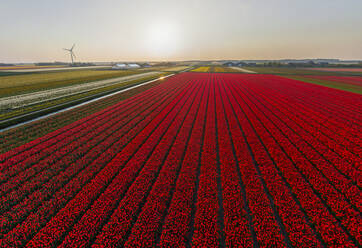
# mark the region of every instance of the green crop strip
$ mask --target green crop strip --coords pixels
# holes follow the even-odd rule
[[[342,90],[359,94],[362,94],[362,87],[357,85],[353,85],[348,83],[343,83],[332,81],[317,79],[313,79],[301,76],[284,76],[284,77],[301,81],[308,83],[316,84],[319,85],[336,89]]]

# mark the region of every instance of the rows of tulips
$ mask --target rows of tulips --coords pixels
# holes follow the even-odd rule
[[[168,148],[169,152],[163,163],[158,176],[148,195],[146,200],[131,231],[128,239],[124,246],[129,247],[140,247],[153,246],[157,245],[161,237],[154,234],[159,234],[158,230],[160,229],[172,196],[172,190],[180,174],[181,165],[190,139],[189,138],[196,119],[197,114],[200,108],[200,102],[204,93],[204,85],[202,88],[198,91],[193,103],[188,112],[176,136],[174,133],[175,140],[171,147]],[[165,139],[170,139],[169,129],[165,135]]]
[[[253,222],[258,243],[262,246],[283,246],[287,239],[290,244],[288,233],[286,233],[281,214],[277,212],[277,206],[285,209],[286,206],[277,205],[277,199],[273,198],[273,188],[281,187],[280,179],[278,177],[268,178],[264,177],[264,173],[271,173],[267,171],[271,169],[270,160],[264,152],[257,149],[263,149],[245,115],[244,110],[240,107],[240,103],[232,94],[229,88],[222,85],[222,95],[224,102],[227,116],[234,127],[232,136],[236,149],[238,159],[241,163],[240,168],[245,184],[246,193],[249,200],[251,213],[253,216]],[[286,197],[286,191],[277,191],[278,193],[283,192],[281,196]],[[240,145],[243,150],[238,151]],[[270,181],[272,181],[270,186]]]
[[[340,142],[337,140],[342,140],[342,145],[347,141],[354,143],[361,142],[356,135],[359,133],[356,129],[345,123],[345,121],[336,121],[331,118],[325,117],[327,116],[318,112],[320,105],[324,105],[328,104],[328,101],[321,102],[316,106],[305,106],[304,101],[308,99],[308,96],[303,96],[301,99],[298,95],[300,90],[296,90],[287,94],[282,94],[283,87],[282,86],[286,84],[277,80],[280,78],[273,79],[273,84],[267,82],[271,82],[266,78],[259,78],[252,82],[259,86],[262,89],[264,89],[263,93],[267,93],[266,89],[269,89],[270,94],[272,95],[274,99],[281,100],[284,102],[283,106],[289,106],[294,109],[298,109],[298,111],[293,111],[294,115],[298,114],[298,118],[305,118],[306,122],[313,124],[314,128],[320,132],[327,134],[330,138],[335,139],[336,142],[330,142],[333,144],[337,144]],[[277,85],[281,84],[280,90],[277,90]],[[339,105],[347,105],[343,102],[340,102]],[[332,114],[336,115],[339,113],[336,111]],[[351,147],[348,148],[354,148],[353,146]],[[300,102],[298,101],[300,98]]]
[[[133,105],[137,104],[140,100],[149,99],[160,92],[157,91],[167,86],[169,84],[163,84],[155,87],[149,90],[135,96],[127,99],[121,102],[108,107],[102,110],[72,123],[57,130],[41,137],[26,144],[13,149],[12,150],[0,155],[0,161],[3,162],[10,159],[15,155],[21,153],[25,153],[27,150],[32,149],[32,153],[39,150],[34,150],[34,146],[38,145],[46,141],[51,140],[53,143],[57,141],[57,136],[62,135],[68,131],[75,133],[73,129],[80,125],[82,125],[85,123],[90,124],[89,121],[102,115],[109,114],[112,110],[114,111],[117,107],[122,109],[125,107],[129,108]],[[171,78],[168,82],[169,83],[179,80],[179,75]],[[96,101],[95,103],[103,102],[104,101],[108,101],[108,97],[101,101]],[[16,131],[10,134],[16,135]],[[68,135],[64,134],[67,136],[71,135],[73,133],[68,133]],[[36,128],[43,128],[40,126]],[[83,107],[80,108],[83,109]]]
[[[139,99],[135,98],[125,104],[113,107],[112,111],[102,111],[102,114],[98,115],[93,119],[89,121],[87,117],[85,121],[79,121],[78,126],[71,124],[70,127],[65,127],[62,131],[57,131],[23,146],[2,155],[5,159],[1,165],[2,171],[6,169],[11,170],[13,174],[17,172],[16,170],[23,170],[27,167],[23,165],[31,164],[39,160],[40,157],[43,158],[68,144],[82,136],[91,130],[95,128],[92,124],[96,123],[96,126],[104,125],[108,121],[112,120],[120,114],[127,116],[139,108]],[[147,95],[144,95],[145,99],[153,99],[155,95],[161,93],[156,91],[149,91]],[[9,173],[4,173],[1,177],[12,176],[11,172]],[[44,149],[50,149],[46,154]],[[75,138],[73,134],[77,134]],[[18,151],[14,154],[14,150]],[[11,166],[15,164],[19,166]],[[61,141],[67,141],[67,143]],[[146,105],[147,101],[144,102]]]
[[[191,242],[191,225],[195,212],[196,207],[195,203],[197,195],[200,175],[200,153],[203,142],[205,125],[207,112],[209,85],[199,79],[201,84],[206,84],[201,100],[199,109],[185,153],[181,166],[180,172],[175,185],[174,192],[162,224],[161,233],[159,243],[159,247],[177,247],[175,246],[185,247],[189,246]]]
[[[300,188],[292,188],[294,185],[288,181],[290,176],[292,175],[291,179],[293,179],[297,176],[297,172],[308,171],[304,166],[309,162],[302,158],[295,149],[293,154],[288,157],[288,151],[294,145],[290,143],[286,143],[286,139],[277,143],[277,142],[281,135],[279,132],[277,135],[271,136],[270,134],[261,123],[258,123],[254,112],[244,103],[241,107],[245,112],[245,119],[249,119],[251,124],[254,129],[254,133],[260,137],[260,141],[264,143],[265,148],[261,150],[257,149],[258,153],[266,151],[275,156],[268,156],[274,159],[276,168],[273,167],[269,160],[264,160],[261,168],[267,170],[269,176],[264,175],[266,182],[270,181],[271,189],[271,193],[272,193],[274,181],[278,179],[282,187],[281,181],[283,181],[286,186],[290,185],[288,189],[280,190],[276,190],[273,195],[277,205],[278,203],[281,192],[286,195],[283,195],[279,204],[283,203],[283,199],[286,200],[292,197],[291,191],[292,192],[299,195],[300,193],[304,194],[310,184],[309,179],[312,177],[317,178],[310,173],[308,175],[302,174],[307,182]],[[287,231],[294,245],[293,238],[299,238],[302,240],[296,239],[295,242],[304,242],[308,241],[316,242],[312,239],[313,235],[304,235],[303,233],[311,232],[311,223],[307,223],[306,218],[312,218],[316,214],[314,208],[312,213],[310,213],[306,216],[303,216],[302,212],[309,208],[303,207],[312,198],[296,198],[299,200],[294,199],[290,199],[284,203],[287,205],[292,204],[294,205],[294,211],[288,212],[283,212],[287,210],[285,207],[279,205],[281,218],[285,217],[284,222],[286,228],[291,227],[289,228],[298,227],[305,231],[301,232],[296,229]],[[336,242],[341,245],[347,241],[348,239],[342,229],[337,224],[337,227],[332,227],[338,230],[332,233],[332,237],[328,237],[330,242],[335,244]],[[319,200],[314,191],[313,198],[317,200],[312,204],[317,206],[322,204],[317,204]],[[269,167],[265,168],[266,161],[269,161]],[[276,175],[283,172],[284,178]],[[299,175],[297,178],[302,182],[303,177]],[[292,166],[289,159],[293,158],[292,162],[296,162]],[[285,166],[289,166],[283,171],[280,167]],[[326,220],[323,225],[330,225]],[[319,223],[318,219],[314,219],[315,223]],[[323,213],[328,212],[324,207]],[[333,215],[329,217],[333,222]],[[305,243],[306,247],[312,244]],[[272,126],[269,122],[268,128]],[[332,232],[327,232],[326,235],[330,234]],[[299,206],[295,205],[299,201]],[[253,133],[251,129],[249,133]],[[303,188],[303,192],[299,191]],[[293,215],[293,219],[289,217]],[[242,100],[237,102],[242,103]],[[289,194],[286,193],[290,190]],[[287,185],[285,181],[289,183]],[[318,236],[317,232],[315,236]],[[296,166],[300,167],[294,168]]]
[[[276,218],[281,229],[283,230],[284,238],[288,243],[292,243],[293,246],[300,244],[307,247],[313,244],[318,243],[316,239],[312,234],[312,230],[307,224],[299,205],[293,199],[289,189],[278,172],[274,167],[274,162],[271,158],[263,142],[268,140],[261,139],[255,131],[258,127],[249,116],[249,110],[243,104],[243,99],[229,91],[228,93],[234,96],[238,104],[234,104],[235,107],[241,108],[244,115],[241,116],[242,126],[244,130],[247,142],[250,144],[250,148],[255,160],[255,166],[260,177],[263,178],[262,182],[266,193],[270,195],[269,201],[273,201],[272,205],[276,216],[278,216],[277,209],[280,217]],[[289,217],[293,215],[293,219]]]
[[[31,192],[30,189],[37,189],[41,184],[37,183],[45,178],[41,177],[36,177],[37,181],[33,181],[22,186],[26,192],[18,190],[14,193],[21,193],[27,197],[25,201],[20,203],[11,210],[10,214],[16,214],[18,219],[23,218],[25,214],[35,208],[55,192],[66,184],[70,180],[74,177],[79,176],[78,173],[82,172],[90,162],[102,153],[94,144],[90,143],[83,143],[78,149],[79,154],[87,154],[82,159],[82,163],[75,163],[77,160],[66,158],[59,161],[64,163],[69,162],[68,167],[62,171],[56,176],[43,185],[43,188],[40,192],[43,194],[39,194],[39,191]],[[118,122],[115,129],[109,129],[102,133],[95,133],[95,139],[91,141],[97,145],[107,148],[109,145],[114,143],[114,140],[119,139],[136,125],[139,121],[143,119],[142,116],[136,116],[135,118],[118,120]],[[14,205],[16,202],[16,195],[12,194],[9,198],[9,202]],[[55,164],[50,169],[52,172],[57,165]],[[15,219],[11,217],[12,223],[16,223]],[[147,111],[143,113],[146,116],[150,113]],[[9,213],[4,216],[9,219]],[[3,226],[2,231],[5,232],[6,230]],[[44,191],[44,189],[50,189],[50,191]],[[65,167],[62,163],[60,168]],[[19,214],[20,209],[23,214]],[[116,134],[119,136],[111,136]],[[6,208],[9,209],[9,204]],[[129,124],[126,127],[125,124]],[[73,153],[68,155],[73,155]]]
[[[344,226],[343,228],[347,230],[346,233],[350,233],[361,242],[357,228],[360,216],[359,208],[358,208],[353,205],[359,205],[359,189],[347,181],[341,182],[345,178],[336,171],[334,171],[335,173],[329,177],[331,181],[327,182],[327,177],[321,172],[323,171],[330,174],[333,173],[333,167],[328,166],[322,159],[315,160],[311,151],[307,149],[305,153],[305,157],[301,157],[300,150],[305,150],[306,145],[300,142],[300,138],[296,137],[296,133],[287,132],[290,128],[284,124],[279,119],[273,124],[265,118],[261,121],[270,131],[274,126],[278,127],[282,134],[287,140],[288,143],[280,142],[281,146],[292,159],[299,168],[300,173],[304,174],[317,195],[319,195],[322,201],[332,213]],[[340,182],[340,186],[348,188],[348,193],[350,193],[351,201],[346,201],[343,194],[334,188],[333,186],[339,182]],[[250,113],[260,117],[268,111],[260,107],[259,113],[254,107]],[[249,98],[245,96],[244,97],[241,91],[237,92],[244,100]],[[274,115],[269,115],[268,118],[273,119]],[[281,134],[273,136],[279,138]],[[258,125],[254,123],[254,127],[258,127]],[[272,145],[273,149],[278,146]],[[261,140],[269,140],[265,138]],[[242,108],[247,110],[247,107]],[[349,234],[349,239],[352,239]],[[287,135],[283,134],[284,131]],[[257,105],[259,103],[253,103]],[[343,237],[343,235],[338,236]]]
[[[300,81],[288,79],[283,77],[271,76],[270,78],[275,80],[278,84],[282,83],[284,84],[288,82],[289,90],[299,89],[303,90],[301,92],[297,92],[297,94],[304,95],[309,94],[309,98],[314,102],[322,102],[328,100],[328,102],[323,107],[327,110],[334,111],[338,112],[340,109],[342,114],[346,114],[347,117],[353,110],[357,110],[360,103],[355,101],[359,98],[357,94],[351,94],[350,92],[344,91],[336,90],[332,88],[324,87],[314,84],[305,83],[301,83]],[[345,111],[342,110],[344,109],[341,105],[341,101],[345,103],[346,107]],[[335,108],[335,110],[332,109]]]
[[[45,185],[45,188],[41,188],[34,192],[27,202],[32,204],[30,205],[20,203],[20,206],[15,208],[11,214],[18,217],[19,212],[15,210],[21,211],[22,215],[19,216],[19,221],[24,221],[26,214],[31,213],[26,220],[31,220],[44,213],[38,210],[38,216],[32,216],[35,214],[30,210],[36,211],[36,203],[43,203],[39,197],[39,190],[43,196],[44,195],[51,197],[51,199],[46,201],[45,205],[53,204],[52,202],[57,201],[59,207],[63,205],[77,193],[84,183],[89,181],[95,173],[91,173],[94,168],[96,172],[100,171],[113,156],[121,151],[121,143],[127,144],[127,140],[131,140],[137,133],[144,129],[148,122],[160,111],[173,100],[174,86],[170,87],[165,87],[163,91],[167,93],[167,97],[166,101],[160,101],[163,95],[159,90],[160,98],[153,99],[158,102],[153,110],[145,107],[149,111],[140,112],[135,118],[126,119],[118,120],[118,132],[102,133],[95,133],[98,137],[96,138],[103,140],[94,147],[90,149],[88,153],[81,150],[79,152],[82,156],[74,160],[59,160],[58,163],[69,163],[70,165],[68,170],[61,174],[50,183]],[[65,180],[71,181],[64,187],[68,189],[68,196],[64,197],[64,193],[67,193],[64,189],[62,183]],[[25,210],[19,207],[22,205],[33,208]],[[50,211],[45,206],[41,206],[41,210]],[[11,227],[18,222],[15,221],[11,221]],[[87,143],[85,143],[83,148],[87,149]],[[26,227],[27,223],[23,223],[22,226]],[[120,129],[124,123],[128,123]],[[12,233],[18,233],[14,229]],[[57,188],[62,190],[57,192]],[[161,104],[160,108],[157,104]],[[80,170],[81,174],[77,174]],[[57,208],[56,207],[54,211],[55,213]],[[9,230],[4,230],[5,232]]]
[[[333,76],[327,75],[329,76],[323,75],[324,76],[318,75],[309,75],[304,77],[308,78],[324,80],[328,81],[337,82],[345,84],[350,84],[358,86],[362,86],[362,77],[358,76]]]
[[[335,90],[331,88],[324,88],[322,89],[317,85],[302,83],[298,81],[272,76],[269,80],[273,82],[271,85],[277,90],[291,98],[293,98],[303,105],[311,108],[317,112],[323,115],[327,118],[347,125],[356,130],[362,126],[360,125],[361,117],[355,114],[360,112],[361,106],[359,95],[347,92]],[[289,87],[282,87],[287,83]]]
[[[226,110],[224,99],[225,96],[222,91],[221,85],[220,84],[216,86],[216,108],[217,138],[218,150],[219,154],[220,172],[222,187],[222,196],[225,200],[223,201],[224,217],[225,243],[227,247],[252,247],[253,237],[255,240],[255,234],[252,234],[251,227],[252,229],[250,207],[245,192],[245,184],[250,182],[243,182],[241,178],[241,174],[238,162],[235,155],[236,151],[231,134],[232,125],[230,126],[231,121],[227,113],[230,114],[230,109]]]
[[[314,121],[311,116],[316,116],[311,112],[304,108],[299,108],[294,105],[292,107],[285,104],[287,101],[283,101],[282,97],[270,99],[265,90],[263,92],[254,90],[251,94],[260,99],[264,104],[275,112],[276,115],[281,116],[285,116],[285,120],[302,132],[313,139],[310,143],[319,144],[314,146],[313,146],[319,153],[324,155],[334,164],[346,173],[351,169],[351,165],[343,161],[347,161],[352,164],[356,162],[361,151],[361,147],[345,137],[335,135],[333,132],[337,132],[338,130],[333,131],[334,125],[325,121],[323,126],[322,124],[323,120]],[[298,112],[294,111],[298,108]],[[334,152],[326,152],[330,150]]]
[[[121,101],[131,98],[139,93],[143,92],[164,82],[163,80],[159,80],[118,94],[105,98],[100,101],[96,101],[79,107],[75,109],[69,110],[47,118],[42,120],[36,121],[23,126],[4,131],[0,137],[0,151],[10,151],[15,149],[34,140],[42,138],[50,133],[54,133],[65,127],[69,128],[71,123],[75,123],[80,120],[86,121],[86,117],[94,117],[94,113],[102,113],[102,110],[113,106]]]
[[[16,155],[20,153],[22,154],[24,158],[28,157],[41,150],[46,147],[49,147],[53,145],[66,138],[71,137],[75,134],[87,127],[95,123],[100,124],[99,120],[104,120],[113,114],[117,111],[122,110],[126,110],[125,107],[129,108],[136,104],[142,98],[139,96],[126,100],[120,104],[114,105],[94,114],[79,120],[71,124],[57,130],[42,137],[10,151],[6,153],[1,155],[1,159],[7,158],[7,160],[11,160],[12,163],[18,163],[22,160],[12,158]],[[147,92],[150,98],[154,95],[156,91],[152,90]],[[40,145],[42,146],[35,148]]]
[[[107,237],[107,244],[112,245],[143,247],[141,243],[131,239],[128,240],[134,244],[124,244],[129,235],[135,220],[141,210],[143,205],[151,190],[153,185],[158,177],[166,159],[169,151],[180,129],[191,106],[194,101],[196,92],[192,92],[189,96],[185,97],[181,102],[182,105],[178,105],[170,114],[167,118],[147,140],[147,145],[139,150],[133,159],[127,162],[132,168],[124,173],[130,173],[129,180],[125,187],[126,193],[120,202],[104,228],[105,232],[99,238],[103,239]],[[149,245],[152,243],[152,240],[147,240],[145,235],[142,240]],[[132,170],[137,170],[137,174],[133,175]],[[141,156],[146,157],[141,160],[137,157]],[[116,237],[111,239],[108,237]],[[116,226],[115,230],[112,227]]]
[[[96,223],[92,227],[93,232],[84,232],[87,236],[83,236],[83,240],[78,242],[84,242],[87,237],[89,238],[96,233],[98,225],[101,225],[103,217],[102,212],[107,215],[112,208],[116,205],[117,201],[121,195],[130,190],[134,178],[136,178],[142,168],[143,162],[153,150],[159,141],[159,137],[164,134],[173,119],[172,115],[176,115],[184,104],[187,98],[183,96],[189,92],[191,86],[186,88],[166,106],[157,116],[153,116],[152,121],[145,127],[140,132],[122,151],[121,156],[117,156],[88,184],[62,209],[40,230],[28,244],[29,248],[40,245],[51,245],[58,244],[60,239],[67,234],[67,231],[77,223],[74,230],[77,231],[78,223],[82,230],[89,226],[85,222],[94,220]],[[141,194],[142,190],[137,193]],[[101,209],[102,205],[105,209]],[[123,143],[126,140],[122,139]]]
[[[356,155],[345,150],[341,150],[341,154],[345,153],[345,155],[341,156],[323,144],[327,143],[317,139],[318,134],[312,129],[310,133],[305,130],[310,128],[306,123],[296,119],[292,122],[292,118],[285,118],[289,115],[283,116],[278,110],[283,106],[279,104],[278,108],[268,108],[263,100],[257,101],[258,107],[265,113],[270,112],[269,119],[273,120],[279,127],[283,127],[282,130],[293,142],[296,146],[321,173],[328,179],[330,183],[337,187],[339,192],[344,194],[351,200],[357,201],[356,197],[358,194],[358,186],[357,186],[359,174],[358,170],[356,169],[356,165],[360,159]],[[347,158],[345,158],[348,153],[351,162],[349,162]],[[255,97],[257,94],[250,94],[249,97]]]
[[[321,247],[332,246],[357,247],[361,245],[360,224],[361,208],[360,191],[361,137],[357,129],[361,126],[359,117],[358,98],[353,94],[270,75],[194,73],[182,73],[151,89],[71,124],[0,156],[0,246],[47,247],[51,246],[72,247],[247,247],[284,247]],[[340,104],[345,103],[345,112]]]
[[[84,129],[90,128],[88,130],[87,136],[79,135],[85,140],[80,140],[76,139],[76,142],[65,142],[64,138],[64,151],[60,150],[56,151],[55,156],[47,157],[41,153],[40,157],[45,159],[41,160],[36,156],[31,156],[25,161],[18,161],[15,166],[9,167],[11,169],[21,168],[27,161],[30,165],[34,165],[28,170],[24,170],[23,174],[19,174],[15,177],[11,178],[13,181],[2,184],[1,191],[3,194],[10,190],[14,190],[15,195],[22,191],[17,190],[16,192],[13,188],[20,185],[29,191],[30,187],[26,183],[21,185],[21,183],[32,175],[36,175],[36,179],[42,178],[42,175],[36,174],[36,170],[41,165],[54,173],[56,172],[54,164],[51,168],[47,168],[47,167],[56,161],[61,159],[66,161],[75,159],[82,154],[84,154],[96,144],[103,140],[96,136],[101,133],[105,138],[107,133],[112,134],[116,130],[123,126],[132,120],[134,126],[136,115],[132,115],[131,112],[129,114],[117,116],[117,114],[111,119],[105,122],[106,123],[101,122],[102,126],[95,129],[91,125]],[[147,114],[153,111],[146,108],[148,106],[152,106],[152,104],[156,102],[151,102],[146,105],[142,105],[144,109],[149,111],[144,113]],[[69,152],[70,148],[76,148],[79,150],[73,150],[72,153]],[[41,151],[46,153],[47,146]],[[46,178],[50,179],[49,171]],[[17,183],[17,185],[11,185],[11,182]],[[160,100],[155,97],[155,101]],[[118,122],[120,118],[123,122]],[[38,150],[35,154],[40,154]],[[63,165],[60,169],[65,169]],[[3,172],[4,177],[7,172]],[[131,111],[135,109],[131,107]],[[64,155],[68,155],[69,159]],[[63,142],[59,141],[57,144]],[[44,145],[40,145],[41,148]],[[9,163],[9,160],[5,161]],[[7,164],[11,166],[11,163]],[[30,181],[29,183],[34,183]]]
[[[196,204],[197,208],[196,209],[192,242],[196,247],[213,247],[217,246],[221,238],[220,232],[221,234],[220,226],[218,225],[219,213],[218,191],[217,182],[217,159],[215,111],[215,88],[212,81],[209,79],[206,83],[210,84],[207,109],[204,138],[201,154],[198,193]]]
[[[121,109],[115,107],[115,111],[112,116],[105,120],[106,116],[101,116],[95,119],[96,126],[90,120],[89,125],[85,124],[75,128],[77,135],[71,134],[67,138],[66,134],[57,136],[57,142],[53,143],[53,146],[47,142],[45,142],[33,149],[36,151],[28,150],[29,153],[34,153],[31,155],[27,154],[24,160],[22,160],[22,156],[17,156],[10,160],[8,160],[3,164],[10,169],[3,171],[2,178],[3,183],[0,192],[1,195],[8,193],[9,189],[20,193],[16,186],[24,182],[27,182],[20,186],[30,192],[31,190],[27,183],[32,183],[34,187],[38,187],[33,183],[34,176],[43,180],[48,180],[59,172],[57,169],[63,170],[67,167],[61,166],[57,167],[53,166],[49,168],[49,164],[55,164],[57,160],[62,160],[64,162],[68,160],[74,160],[83,154],[100,142],[102,138],[97,136],[97,134],[105,134],[114,132],[119,126],[120,123],[124,125],[135,116],[134,112],[138,108],[131,108],[118,116],[117,112]],[[44,181],[39,181],[39,185],[44,184]],[[10,165],[14,162],[15,166]],[[11,179],[7,181],[6,179]],[[121,119],[121,123],[119,121]]]

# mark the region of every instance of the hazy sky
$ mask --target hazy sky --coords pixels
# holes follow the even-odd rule
[[[44,0],[0,0],[0,62],[68,61],[69,57],[62,49],[76,43],[75,51],[78,61],[165,60],[217,59],[268,59],[291,58],[322,58],[362,59],[362,0],[197,0]]]

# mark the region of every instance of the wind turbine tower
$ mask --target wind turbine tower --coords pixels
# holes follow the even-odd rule
[[[73,44],[73,45],[70,49],[62,48],[65,50],[69,52],[71,57],[72,64],[74,64],[74,58],[76,58],[76,57],[73,51],[75,44]]]

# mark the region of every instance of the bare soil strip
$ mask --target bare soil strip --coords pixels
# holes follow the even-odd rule
[[[238,67],[231,67],[234,69],[241,71],[245,73],[256,73],[256,72],[249,70]]]

